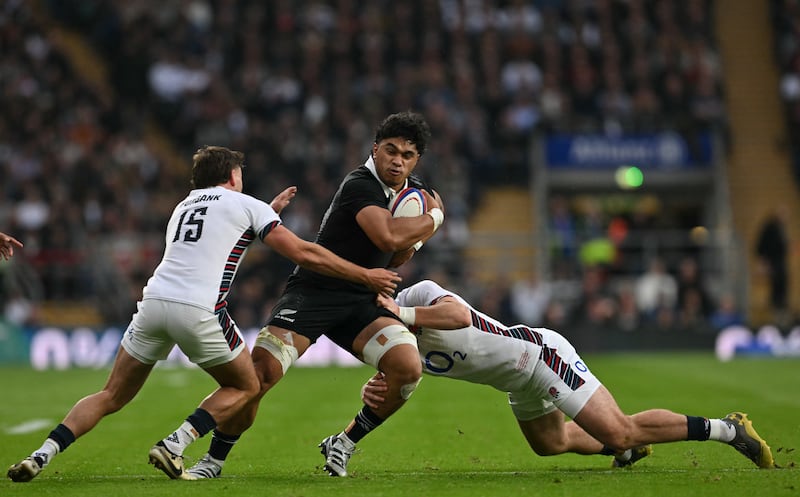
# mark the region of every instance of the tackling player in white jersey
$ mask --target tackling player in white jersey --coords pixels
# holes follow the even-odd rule
[[[8,477],[16,482],[31,481],[59,453],[98,424],[103,417],[121,409],[137,394],[157,361],[165,359],[176,343],[189,359],[213,377],[219,385],[180,426],[150,449],[150,462],[174,479],[195,479],[184,471],[182,453],[188,445],[228,419],[259,393],[259,381],[240,331],[228,313],[226,299],[241,261],[252,241],[259,240],[302,267],[327,275],[361,284],[375,292],[392,294],[400,278],[396,273],[382,268],[366,269],[337,256],[320,245],[300,239],[281,224],[278,212],[289,203],[296,190],[293,186],[281,193],[270,205],[243,193],[244,154],[222,147],[207,146],[199,149],[193,157],[192,178],[193,191],[176,206],[168,223],[165,240],[166,248],[162,259],[143,291],[143,297],[124,335],[111,372],[103,390],[79,400],[60,424],[53,429],[40,448],[8,470]]]
[[[734,412],[721,419],[688,416],[661,409],[653,409],[630,415],[623,413],[610,393],[592,373],[567,339],[553,330],[517,325],[509,327],[472,307],[459,296],[431,281],[422,281],[401,291],[395,300],[380,295],[378,303],[396,314],[416,333],[424,372],[491,386],[508,394],[510,406],[529,445],[538,455],[555,455],[569,452],[587,455],[598,454],[615,455],[613,466],[627,466],[651,453],[651,444],[689,440],[717,440],[731,445],[761,468],[773,468],[774,464],[769,446],[756,432],[746,414]],[[384,388],[379,372],[362,389],[362,398],[367,405],[380,405]],[[565,414],[574,420],[565,423]]]

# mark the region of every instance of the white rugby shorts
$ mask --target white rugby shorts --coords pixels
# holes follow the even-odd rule
[[[568,340],[555,331],[537,327],[536,331],[542,333],[543,339],[542,352],[535,364],[530,382],[520,391],[508,392],[509,403],[516,418],[521,421],[535,419],[551,412],[557,408],[572,418],[576,416],[599,387],[601,383],[591,372]]]
[[[246,345],[237,326],[225,313],[222,317],[229,326],[226,334],[219,317],[210,311],[191,305],[159,299],[145,299],[137,303],[137,309],[121,341],[121,346],[133,357],[146,364],[152,364],[160,360],[165,360],[176,343],[183,353],[195,364],[205,369],[230,362],[241,353]]]

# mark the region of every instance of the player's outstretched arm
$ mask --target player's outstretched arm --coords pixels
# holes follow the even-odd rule
[[[386,308],[398,316],[408,325],[413,325],[440,330],[448,330],[464,328],[471,324],[471,315],[469,308],[451,296],[445,296],[437,300],[434,304],[429,306],[401,307],[392,299],[379,294],[377,301],[378,305]]]
[[[285,189],[280,193],[271,201],[270,205],[276,213],[280,214],[283,209],[288,205],[295,196],[297,192],[297,186],[290,186]]]
[[[381,268],[366,269],[340,257],[320,245],[303,240],[283,225],[279,225],[271,231],[263,240],[265,244],[302,267],[327,275],[363,284],[379,295],[393,295],[399,283],[402,279],[396,272]]]
[[[4,233],[0,232],[0,255],[3,259],[8,260],[13,256],[14,252],[14,247],[21,248],[23,247],[23,244],[11,236]]]

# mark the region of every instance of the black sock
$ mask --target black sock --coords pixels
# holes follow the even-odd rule
[[[707,418],[695,416],[686,416],[687,420],[687,427],[688,429],[687,440],[691,440],[704,441],[709,439],[710,431],[710,423]]]
[[[615,455],[616,451],[607,446],[604,445],[599,454],[602,455]]]
[[[186,418],[186,419],[197,431],[200,438],[216,427],[216,423],[212,416],[205,410],[201,408],[197,408],[193,413]]]
[[[240,437],[240,435],[230,435],[222,433],[216,429],[213,431],[212,440],[208,452],[211,457],[218,460],[224,461],[233,447]]]
[[[384,420],[380,418],[365,405],[357,415],[354,420],[354,425],[347,434],[351,441],[355,443],[359,441],[371,431],[379,426]]]
[[[63,424],[59,424],[56,428],[51,431],[48,437],[53,440],[58,444],[60,452],[65,451],[68,446],[72,444],[76,440],[75,436],[71,430]]]

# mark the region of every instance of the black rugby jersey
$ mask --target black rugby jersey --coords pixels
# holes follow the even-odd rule
[[[354,263],[367,268],[386,267],[393,254],[381,252],[372,242],[358,224],[355,217],[361,209],[373,205],[386,208],[389,200],[384,193],[382,185],[369,169],[362,165],[350,173],[343,179],[324,216],[315,241],[339,256]],[[369,289],[363,285],[337,278],[326,276],[298,266],[288,280],[287,288],[300,285],[321,289],[340,290],[362,293],[371,293]]]

